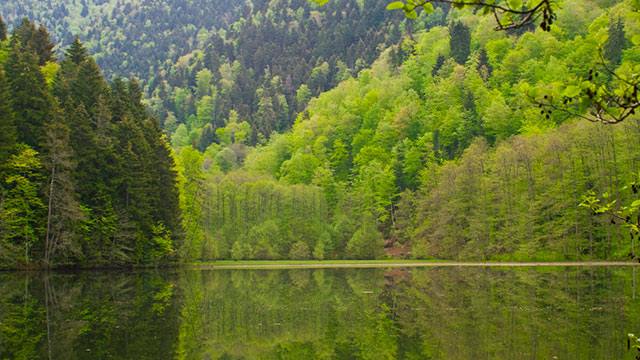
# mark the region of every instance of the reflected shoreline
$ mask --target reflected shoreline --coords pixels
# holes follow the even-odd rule
[[[520,262],[514,261],[469,261],[421,260],[379,260],[303,261],[290,261],[286,260],[266,261],[255,260],[245,261],[221,260],[216,261],[197,263],[173,264],[167,264],[156,266],[128,266],[122,267],[114,266],[80,267],[30,268],[20,269],[8,268],[0,268],[0,273],[22,272],[29,273],[44,273],[48,272],[65,273],[74,273],[79,271],[94,272],[102,272],[127,273],[154,270],[163,271],[192,270],[220,270],[247,269],[251,270],[270,269],[337,269],[398,268],[472,267],[553,267],[640,267],[640,262],[624,261],[555,261],[551,262],[535,261]]]

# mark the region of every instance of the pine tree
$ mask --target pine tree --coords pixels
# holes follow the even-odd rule
[[[613,65],[619,65],[622,60],[622,54],[625,47],[625,37],[624,24],[621,18],[618,18],[616,22],[611,18],[608,30],[608,38],[605,44],[604,49],[604,55],[607,60]]]
[[[202,129],[199,137],[198,142],[196,147],[202,152],[206,150],[208,146],[214,142],[216,134],[215,133],[211,124],[206,124]]]
[[[96,184],[103,176],[102,161],[102,157],[95,143],[95,139],[96,135],[89,115],[82,104],[74,108],[67,109],[65,120],[70,131],[69,138],[69,142],[75,154],[75,159],[77,171],[75,171],[75,179],[80,197],[82,203],[92,208],[101,205],[97,202],[96,193],[97,189]]]
[[[128,100],[129,92],[126,83],[120,78],[116,78],[111,82],[110,101],[110,107],[112,115],[113,122],[117,123],[123,120],[126,115],[128,108]]]
[[[466,25],[461,22],[455,22],[450,29],[450,45],[451,55],[458,64],[464,64],[467,60],[470,54],[470,44],[471,38],[470,29]]]
[[[156,263],[172,254],[182,235],[176,170],[171,150],[157,121],[149,117],[142,103],[142,89],[136,81],[125,82],[116,78],[110,89],[99,68],[79,41],[74,41],[55,76],[51,94],[39,67],[48,50],[48,34],[44,28],[36,29],[33,23],[25,20],[12,37],[4,70],[0,69],[0,232],[0,261],[18,263],[41,261],[47,265],[84,263],[90,265],[103,264]]]
[[[486,81],[492,73],[493,69],[490,63],[489,62],[488,56],[486,51],[483,47],[480,51],[478,59],[478,71],[481,77]]]
[[[51,41],[50,35],[47,30],[44,26],[39,26],[34,36],[34,47],[39,57],[39,65],[43,65],[50,61],[54,61],[54,55],[53,51],[54,45]]]
[[[87,55],[87,51],[77,38],[66,52],[57,81],[54,87],[54,92],[60,99],[62,104],[66,106],[76,106],[82,104],[92,118],[95,116],[95,108],[99,98],[105,95],[108,87],[103,77],[100,69],[94,60]],[[71,98],[73,101],[69,104]]]
[[[150,175],[152,193],[148,194],[152,199],[152,205],[154,220],[157,223],[161,223],[168,229],[175,239],[180,239],[182,235],[179,202],[179,196],[176,167],[172,154],[171,149],[157,122],[153,119],[149,118],[143,122],[143,129],[151,148],[150,158],[146,161],[150,163],[151,177]],[[180,246],[174,246],[176,249]]]
[[[435,77],[444,64],[446,60],[446,58],[442,55],[438,55],[438,56],[435,63],[433,68],[431,74]]]
[[[35,24],[27,18],[23,18],[21,22],[18,26],[14,28],[12,35],[12,41],[18,41],[26,47],[33,44],[33,38],[36,31]]]
[[[130,79],[127,84],[128,96],[128,109],[131,114],[134,118],[139,120],[144,119],[147,117],[146,109],[142,103],[143,95],[142,90],[138,81],[134,79]]]
[[[144,262],[144,255],[148,247],[148,239],[141,235],[150,232],[155,224],[152,214],[154,213],[152,197],[152,192],[156,190],[152,188],[153,169],[152,171],[151,153],[152,149],[146,140],[144,132],[139,123],[128,114],[118,124],[117,136],[121,155],[119,172],[114,175],[118,178],[117,200],[117,207],[123,211],[125,216],[120,216],[120,220],[127,219],[133,223],[136,235],[134,242],[129,245],[134,251],[132,260],[139,263]]]
[[[85,61],[88,57],[88,53],[85,47],[80,41],[78,37],[75,37],[74,41],[69,47],[65,53],[65,60],[70,61],[76,65],[79,65]]]
[[[12,42],[17,42],[21,43],[22,47],[31,49],[37,56],[38,60],[38,65],[42,66],[48,62],[53,60],[53,50],[54,46],[51,41],[48,31],[42,26],[38,27],[32,22],[26,18],[22,20],[20,25],[13,30]]]
[[[48,175],[46,190],[47,204],[47,224],[45,234],[44,260],[49,266],[58,254],[62,262],[81,256],[81,249],[78,243],[79,238],[78,229],[82,227],[80,223],[83,218],[83,213],[79,205],[73,174],[75,170],[74,153],[70,145],[70,129],[60,118],[60,114],[46,125],[46,161],[45,165]]]
[[[262,134],[265,138],[269,138],[269,137],[274,130],[276,126],[277,118],[277,113],[275,112],[272,98],[266,90],[259,90],[259,95],[258,109],[255,116],[255,122],[258,133]]]
[[[18,131],[18,140],[38,150],[40,149],[44,139],[44,124],[51,111],[51,98],[48,92],[44,78],[40,71],[36,54],[29,48],[23,48],[19,42],[13,42],[8,59],[5,65],[10,91],[13,99],[12,103]]]
[[[80,103],[84,105],[89,114],[94,118],[98,101],[102,96],[106,96],[108,86],[103,77],[100,69],[96,63],[92,58],[89,58],[80,64],[77,78],[72,82],[71,87],[72,94]]]
[[[9,89],[4,72],[0,68],[0,174],[10,155],[15,152],[17,141],[17,133],[14,115],[10,99],[10,94]]]

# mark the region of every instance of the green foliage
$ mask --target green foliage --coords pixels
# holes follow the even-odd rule
[[[12,265],[21,264],[28,265],[40,256],[40,240],[43,235],[43,223],[45,206],[39,195],[39,190],[42,179],[42,164],[36,151],[25,145],[21,145],[16,149],[16,153],[10,157],[6,165],[6,170],[2,185],[6,189],[0,210],[1,228],[1,246],[4,250],[1,260],[6,264],[13,262]]]
[[[611,18],[608,30],[608,37],[603,49],[603,53],[611,65],[616,66],[621,63],[623,51],[625,49],[626,41],[624,28],[624,24],[621,18],[618,18],[617,21]]]
[[[448,7],[433,7],[431,2],[391,2],[390,9],[402,9],[417,22],[379,15],[388,1],[327,4],[321,11],[286,2],[227,5],[220,8],[229,23],[179,27],[178,37],[190,32],[187,50],[167,49],[171,62],[147,56],[115,68],[152,69],[144,88],[135,81],[115,80],[109,85],[103,80],[100,70],[79,41],[74,42],[60,66],[45,62],[47,37],[27,21],[12,41],[5,67],[11,107],[17,129],[17,142],[25,142],[41,154],[45,178],[41,179],[36,196],[81,210],[68,220],[59,211],[48,217],[56,224],[79,224],[69,237],[71,263],[155,263],[172,258],[174,250],[184,259],[366,258],[382,257],[386,247],[413,248],[413,256],[470,259],[549,259],[620,258],[630,249],[613,227],[578,207],[582,192],[617,194],[613,210],[627,197],[620,189],[635,170],[634,116],[639,55],[632,33],[639,25],[628,3],[590,1],[578,9],[585,17],[572,16],[571,9],[550,7],[553,2],[505,1],[479,4],[480,13],[448,11]],[[173,160],[158,123],[148,117],[141,99],[146,95],[151,110],[171,132],[179,161],[181,192],[178,198]],[[623,131],[600,130],[577,122],[576,118],[609,115],[632,123]],[[73,162],[50,160],[43,145],[46,134],[62,140],[68,134],[69,150],[59,142],[49,147]],[[498,27],[509,32],[487,31],[495,19],[482,15],[497,8]],[[603,64],[598,51],[602,45],[616,57]],[[63,169],[70,181],[56,182],[52,169]],[[526,16],[542,20],[542,31],[531,28]],[[43,185],[53,183],[61,191],[48,197]],[[563,102],[571,111],[551,111],[555,101]],[[113,5],[109,18],[120,16],[120,4]],[[48,118],[64,122],[64,126],[48,127]],[[16,154],[11,138],[4,157]],[[398,46],[377,46],[398,43],[403,33],[412,35]],[[88,3],[87,14],[105,15]],[[549,30],[557,14],[564,22]],[[530,100],[547,99],[540,109]],[[360,33],[367,44],[353,43]],[[351,26],[353,19],[363,19],[359,26]],[[590,71],[600,64],[607,70]]]
[[[188,128],[185,124],[180,124],[175,131],[172,136],[172,145],[176,148],[178,148],[191,145]]]
[[[177,158],[177,164],[180,170],[180,207],[182,214],[182,221],[185,235],[182,247],[178,250],[181,258],[188,259],[195,259],[199,257],[205,236],[201,224],[203,217],[200,189],[203,187],[204,175],[202,169],[202,155],[196,150],[189,148],[185,148],[178,151]]]
[[[384,10],[387,0],[373,0],[365,5],[360,1],[338,0],[319,11],[308,1],[243,0],[231,2],[216,0],[173,0],[163,3],[145,2],[123,3],[117,0],[47,3],[36,0],[4,1],[3,12],[10,16],[7,21],[16,27],[24,16],[33,17],[38,23],[45,24],[54,32],[54,37],[63,41],[61,48],[74,47],[76,34],[83,40],[109,78],[127,73],[143,81],[143,88],[156,107],[154,114],[164,124],[172,112],[178,124],[186,124],[193,134],[192,144],[202,150],[217,139],[208,137],[201,141],[198,137],[205,125],[210,124],[214,132],[223,126],[233,110],[256,131],[248,141],[253,144],[277,131],[288,130],[311,97],[331,88],[350,74],[370,65],[384,48],[400,40],[402,18]],[[180,9],[180,15],[176,17],[175,9]],[[35,26],[29,33],[39,32]]]
[[[12,98],[13,110],[17,119],[16,123],[18,130],[18,140],[38,150],[44,139],[44,124],[52,106],[52,100],[47,90],[44,78],[39,69],[38,56],[31,48],[12,36],[9,57],[5,65],[6,76]]]
[[[184,244],[183,258],[190,259],[206,258],[259,259],[278,259],[287,258],[294,247],[300,248],[301,244],[294,245],[302,239],[305,243],[305,258],[311,257],[311,251],[321,241],[328,242],[329,232],[325,201],[322,191],[315,186],[301,185],[287,185],[279,183],[270,178],[237,171],[232,171],[224,175],[217,169],[209,169],[209,174],[203,173],[203,163],[194,162],[198,153],[193,150],[182,149],[179,156],[180,162],[189,167],[182,171],[185,176],[195,171],[202,176],[200,182],[190,181],[183,183],[183,216],[187,238]],[[327,251],[323,256],[335,256],[327,245]]]
[[[19,25],[15,26],[12,33],[11,40],[13,44],[20,43],[21,48],[29,50],[35,54],[37,60],[37,64],[41,66],[53,60],[53,52],[54,44],[51,43],[49,34],[43,25],[36,26],[36,24],[25,17],[22,20]]]
[[[311,256],[309,248],[307,244],[306,243],[302,241],[297,241],[299,242],[296,242],[292,245],[290,250],[288,256],[289,259],[300,260],[305,260],[310,258]]]
[[[287,214],[267,212],[256,220],[238,213],[251,214],[251,206],[243,202],[252,197],[235,189],[228,199],[216,193],[215,205],[229,208],[218,224],[229,224],[232,215],[234,227],[254,234],[246,241],[225,225],[211,226],[221,234],[215,235],[224,250],[217,255],[224,259],[236,242],[242,254],[248,241],[255,258],[289,257],[292,245],[303,238],[313,258],[370,258],[382,256],[386,247],[404,246],[412,249],[413,256],[431,258],[545,260],[600,258],[621,259],[630,248],[611,224],[604,223],[578,207],[582,193],[593,188],[619,192],[635,166],[631,160],[638,151],[627,137],[635,133],[635,120],[623,130],[608,131],[575,122],[588,107],[583,107],[575,117],[541,111],[531,99],[542,93],[573,95],[561,83],[571,83],[599,61],[598,48],[608,30],[604,9],[623,14],[626,4],[593,4],[592,23],[565,24],[570,33],[541,31],[486,34],[486,19],[470,14],[453,22],[450,29],[438,27],[414,34],[403,46],[405,58],[398,61],[396,49],[386,50],[370,69],[361,70],[356,78],[347,78],[335,88],[311,99],[289,132],[271,138],[266,144],[248,150],[246,158],[229,146],[213,147],[209,156],[214,169],[228,173],[212,181],[220,185],[238,181],[238,174],[251,178],[266,176],[279,191],[290,192],[299,184],[315,186],[327,210],[318,219],[332,227],[330,232],[309,222],[307,230]],[[279,86],[276,80],[260,90],[257,105],[265,116],[273,116],[276,103],[269,93]],[[317,62],[308,88],[313,92],[326,72],[324,62]],[[635,60],[625,56],[616,74],[631,79]],[[260,207],[283,206],[278,197],[259,197]],[[605,87],[624,82],[614,77],[600,80]],[[223,144],[229,144],[226,127],[219,131]],[[307,101],[307,88],[300,86],[299,98]],[[567,9],[557,9],[563,19],[570,19]],[[269,241],[264,240],[267,232],[278,233]],[[625,24],[634,22],[630,16],[621,15]],[[258,133],[267,134],[272,128],[262,127]],[[309,230],[314,240],[303,236]],[[629,54],[636,48],[628,48],[622,53]]]
[[[309,184],[314,176],[316,168],[320,165],[320,161],[312,154],[299,152],[294,155],[288,160],[282,163],[280,172],[282,175],[282,179],[292,184]]]
[[[175,166],[170,149],[158,124],[148,116],[142,104],[142,92],[137,82],[115,79],[110,88],[93,59],[89,57],[82,44],[76,40],[61,63],[51,61],[52,54],[47,31],[26,20],[11,35],[9,56],[0,75],[0,114],[4,139],[0,161],[1,193],[0,264],[4,266],[54,266],[58,265],[87,266],[161,263],[169,259],[182,234]]]
[[[640,186],[637,179],[628,185],[621,188],[621,192],[616,193],[615,197],[605,191],[601,196],[597,196],[595,191],[591,189],[584,194],[580,206],[592,211],[594,216],[599,216],[606,215],[609,219],[612,225],[622,225],[629,231],[629,235],[631,242],[628,257],[632,259],[638,259],[636,252],[636,243],[640,236],[640,199],[637,198],[640,191]],[[623,200],[621,195],[629,196]],[[618,203],[622,201],[626,201],[623,203]]]
[[[302,238],[313,258],[374,258],[384,256],[385,246],[409,248],[415,258],[550,260],[597,258],[623,259],[630,248],[613,225],[605,223],[579,208],[581,193],[593,188],[617,191],[634,170],[629,161],[639,149],[627,146],[637,124],[633,121],[623,130],[605,131],[555,113],[542,113],[530,99],[543,91],[565,92],[560,83],[570,83],[598,61],[598,46],[607,30],[605,9],[618,14],[625,4],[612,4],[592,11],[593,24],[587,29],[571,23],[571,32],[585,34],[580,36],[544,31],[491,35],[484,35],[486,21],[471,15],[453,22],[450,33],[443,26],[417,33],[404,45],[407,56],[398,66],[394,48],[387,51],[369,68],[310,101],[289,133],[274,137],[265,144],[248,150],[246,156],[231,147],[227,127],[218,131],[223,146],[214,146],[208,156],[214,171],[227,173],[215,180],[214,190],[203,185],[217,208],[212,235],[219,258],[229,258],[234,246],[242,258],[279,258],[292,256],[293,245]],[[266,176],[278,192],[289,193],[300,184],[313,185],[323,201],[317,220],[331,225],[330,232],[308,220],[303,227],[297,218],[287,215],[278,196],[263,197],[241,187],[225,196],[217,194],[231,182],[241,182],[238,174],[251,179]],[[257,106],[265,117],[277,117],[272,91],[279,86],[277,79],[259,91]],[[320,86],[327,67],[320,61],[315,65],[309,85],[299,87],[298,102],[306,101]],[[261,208],[272,206],[282,211],[254,217],[252,204],[245,202],[255,196]],[[624,58],[617,73],[632,77],[634,62]],[[268,134],[270,121],[258,128],[259,133]],[[618,79],[601,79],[603,86],[612,86]],[[566,10],[558,9],[558,14],[566,18]],[[609,149],[598,157],[596,149]],[[303,195],[305,202],[317,202]],[[634,21],[623,15],[625,23]]]
[[[550,31],[553,23],[556,18],[556,12],[557,5],[555,0],[497,0],[476,2],[472,1],[434,0],[404,0],[402,1],[389,1],[386,7],[387,10],[402,10],[407,18],[413,20],[418,19],[419,11],[428,15],[435,11],[435,4],[444,3],[457,9],[474,8],[476,12],[480,13],[484,15],[492,14],[497,23],[495,27],[499,30],[505,30],[518,29],[529,26],[541,17],[544,19],[539,26],[545,31]],[[313,0],[313,2],[320,6],[327,4],[330,0]]]
[[[4,72],[0,68],[0,173],[4,172],[4,167],[10,156],[16,149],[17,139],[17,130],[14,113],[10,99],[9,87]]]
[[[459,64],[465,64],[470,54],[470,48],[471,36],[469,28],[465,24],[461,22],[454,22],[450,29],[450,43],[451,55],[455,61]]]
[[[174,254],[173,241],[171,233],[162,223],[158,223],[152,227],[152,241],[151,248],[148,252],[149,261],[156,264],[167,258]]]
[[[627,343],[627,349],[628,351],[632,351],[632,353],[636,354],[636,358],[637,360],[640,356],[640,338],[631,333],[628,334]]]
[[[237,112],[231,110],[230,115],[225,127],[216,129],[216,134],[219,139],[221,144],[226,146],[238,143],[239,144],[243,144],[248,142],[250,138],[251,134],[251,127],[249,123],[245,121],[239,122]]]
[[[360,259],[376,259],[381,257],[383,253],[384,241],[381,233],[377,229],[377,225],[375,219],[372,215],[365,213],[360,221],[360,225],[348,242],[346,250],[349,258]]]

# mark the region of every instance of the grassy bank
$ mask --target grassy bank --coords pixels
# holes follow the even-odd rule
[[[632,262],[596,261],[572,262],[466,262],[439,260],[408,260],[386,259],[384,260],[331,260],[327,261],[307,260],[290,260],[260,261],[244,260],[240,261],[228,260],[196,262],[188,264],[186,267],[200,269],[285,269],[308,268],[386,268],[409,267],[533,267],[556,266],[640,266],[640,263]]]
[[[228,260],[203,261],[186,263],[175,263],[158,265],[136,266],[132,265],[124,266],[95,266],[91,267],[69,266],[56,266],[48,269],[44,267],[14,268],[6,267],[0,267],[0,271],[79,271],[86,270],[119,271],[153,269],[173,269],[177,268],[198,269],[299,269],[308,268],[312,269],[331,268],[404,268],[427,267],[578,267],[601,266],[640,266],[639,262],[619,261],[494,261],[470,261],[428,260],[380,259],[382,260],[326,260],[322,261],[314,260]]]

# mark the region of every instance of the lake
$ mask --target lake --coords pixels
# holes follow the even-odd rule
[[[251,270],[166,270],[133,272],[23,273],[0,273],[0,359],[334,359],[633,359],[632,354],[626,350],[627,333],[640,333],[640,276],[636,267],[543,267],[534,268],[433,267],[434,268]]]

